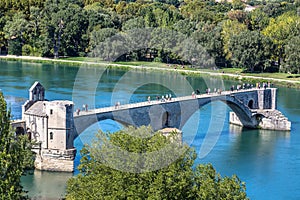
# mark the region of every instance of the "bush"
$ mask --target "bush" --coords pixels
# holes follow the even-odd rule
[[[21,42],[17,39],[13,40],[11,40],[9,41],[8,50],[8,54],[12,55],[16,55],[18,56],[22,54],[22,49]]]
[[[162,62],[162,58],[158,57],[156,57],[156,59],[155,57],[153,61],[156,62]]]
[[[32,47],[30,45],[26,44],[27,45],[23,45],[22,50],[22,55],[24,56],[28,56],[32,55]]]

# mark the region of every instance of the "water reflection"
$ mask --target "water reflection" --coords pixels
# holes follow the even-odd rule
[[[45,172],[37,170],[36,170],[29,172],[26,176],[22,176],[21,181],[25,191],[28,191],[28,195],[31,199],[48,200],[56,199],[55,200],[64,198],[65,194],[66,184],[67,180],[73,176],[73,174],[71,173],[55,172]]]
[[[239,126],[234,125],[230,125],[229,131],[232,142],[232,146],[229,148],[227,156],[230,158],[230,165],[237,166],[244,172],[248,172],[250,176],[252,175],[254,176],[258,174],[264,174],[264,176],[268,176],[268,172],[272,171],[274,164],[274,160],[277,158],[276,151],[278,148],[278,143],[280,140],[280,144],[285,143],[289,143],[290,139],[290,132],[285,131],[259,130],[246,129]]]
[[[231,124],[229,126],[229,130],[230,134],[239,135],[241,136],[242,133],[250,133],[257,132],[259,137],[264,140],[273,140],[277,138],[281,138],[290,139],[290,131],[281,131],[265,130],[261,129],[257,130],[243,128],[243,127]]]

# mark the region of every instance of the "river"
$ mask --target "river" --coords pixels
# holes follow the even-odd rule
[[[239,127],[229,125],[228,120],[229,107],[225,104],[220,102],[214,102],[202,108],[193,115],[183,128],[183,141],[195,148],[198,154],[197,163],[212,163],[218,172],[223,176],[236,174],[242,181],[246,182],[248,196],[252,199],[300,199],[300,100],[300,90],[280,87],[278,91],[278,109],[287,116],[292,123],[292,128],[291,132],[240,129]],[[37,64],[21,62],[12,62],[0,61],[0,87],[15,119],[21,118],[21,106],[28,98],[28,90],[35,80],[41,82],[46,89],[46,99],[50,100],[61,99],[73,100],[76,108],[82,108],[81,104],[88,104],[89,108],[113,105],[117,101],[123,103],[145,101],[149,95],[153,99],[158,95],[172,94],[172,96],[190,95],[192,90],[198,89],[203,93],[207,87],[229,89],[230,85],[238,83],[209,77],[186,77],[174,72],[164,72],[111,69],[87,67],[77,67],[46,64]],[[35,171],[26,176],[22,177],[22,184],[30,197],[37,199],[58,199],[64,197],[66,181],[73,175],[69,173],[55,173]],[[123,127],[110,119],[93,125],[80,135],[74,142],[74,146],[80,150],[85,143],[90,143],[94,137],[94,133],[99,129],[112,132]],[[205,141],[212,133],[218,136],[212,149],[207,150]],[[80,156],[78,153],[75,161],[76,167],[79,163]]]

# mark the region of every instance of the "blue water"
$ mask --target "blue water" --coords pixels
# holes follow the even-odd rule
[[[252,199],[300,199],[300,100],[300,93],[298,89],[278,88],[278,109],[284,113],[292,122],[292,128],[291,132],[240,129],[239,127],[229,125],[228,120],[229,109],[225,103],[215,102],[202,108],[193,115],[183,128],[183,141],[195,148],[198,154],[197,163],[212,163],[219,173],[223,176],[230,176],[236,173],[240,179],[246,183],[248,197]],[[59,99],[74,100],[76,108],[81,108],[83,103],[87,103],[90,108],[112,105],[117,101],[124,103],[128,102],[145,101],[149,95],[153,98],[170,93],[174,96],[190,95],[192,90],[199,88],[202,92],[207,87],[227,88],[235,82],[221,80],[216,78],[184,77],[179,74],[167,72],[155,72],[115,70],[107,70],[103,68],[83,68],[55,65],[50,65],[15,62],[0,62],[0,88],[4,94],[13,115],[16,119],[21,117],[21,106],[28,97],[28,89],[37,79],[46,87],[46,98],[50,100]],[[31,175],[22,178],[24,188],[28,190],[30,197],[54,199],[63,197],[65,191],[64,187],[67,179],[73,174],[41,172],[36,171]],[[99,129],[112,132],[121,129],[121,125],[111,120],[107,120],[93,125],[79,136],[74,142],[74,146],[79,149],[86,143],[90,143]],[[74,164],[79,165],[80,155],[78,152]]]

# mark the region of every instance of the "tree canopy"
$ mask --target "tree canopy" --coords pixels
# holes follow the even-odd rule
[[[23,0],[2,0],[0,4],[0,53],[7,53],[8,48],[8,54],[41,56],[58,58],[62,56],[79,56],[96,55],[91,53],[97,45],[107,38],[134,29],[161,28],[178,32],[184,34],[188,37],[196,37],[199,44],[204,47],[210,57],[215,60],[215,67],[241,67],[260,71],[282,70],[298,74],[298,70],[286,69],[291,65],[286,63],[299,58],[300,56],[287,57],[286,53],[287,43],[292,37],[299,35],[300,6],[298,0],[292,0],[287,2],[273,1],[252,1],[248,2],[237,0],[230,2],[225,1],[181,0],[128,1],[98,0],[33,0],[29,1]],[[270,51],[269,62],[264,55],[260,63],[271,63],[263,67],[249,66],[253,64],[240,61],[244,65],[237,65],[237,56],[232,56],[232,52],[229,48],[232,38],[247,30],[250,35],[256,35],[259,41],[264,34],[266,40],[271,41],[274,46]],[[133,52],[124,52],[112,61],[144,60],[151,61],[158,61],[170,63],[181,63],[194,64],[186,60],[189,56],[183,57],[175,52],[166,51],[161,45],[158,44],[154,47],[137,49]],[[243,45],[235,40],[235,47],[242,49]],[[119,47],[118,40],[109,45]],[[112,47],[110,54],[118,55]]]
[[[247,199],[244,183],[240,181],[238,177],[234,175],[231,177],[221,177],[216,171],[211,164],[203,164],[195,165],[196,154],[194,150],[189,147],[178,142],[178,136],[176,132],[172,133],[168,136],[163,135],[159,132],[153,132],[150,127],[144,127],[136,128],[131,127],[112,134],[98,133],[97,138],[91,146],[87,146],[81,151],[82,159],[79,168],[80,174],[70,179],[67,184],[67,199]]]
[[[233,36],[229,43],[229,50],[232,54],[232,60],[233,66],[240,68],[244,68],[246,70],[251,72],[258,71],[263,71],[271,65],[270,61],[271,59],[272,44],[269,38],[264,36],[257,31],[249,31],[247,30]]]
[[[20,178],[26,168],[33,166],[33,160],[32,156],[30,143],[28,140],[27,136],[16,136],[12,130],[10,124],[10,113],[7,109],[5,100],[2,93],[0,91],[0,199],[9,199],[13,200],[25,198],[25,194],[20,183]]]

